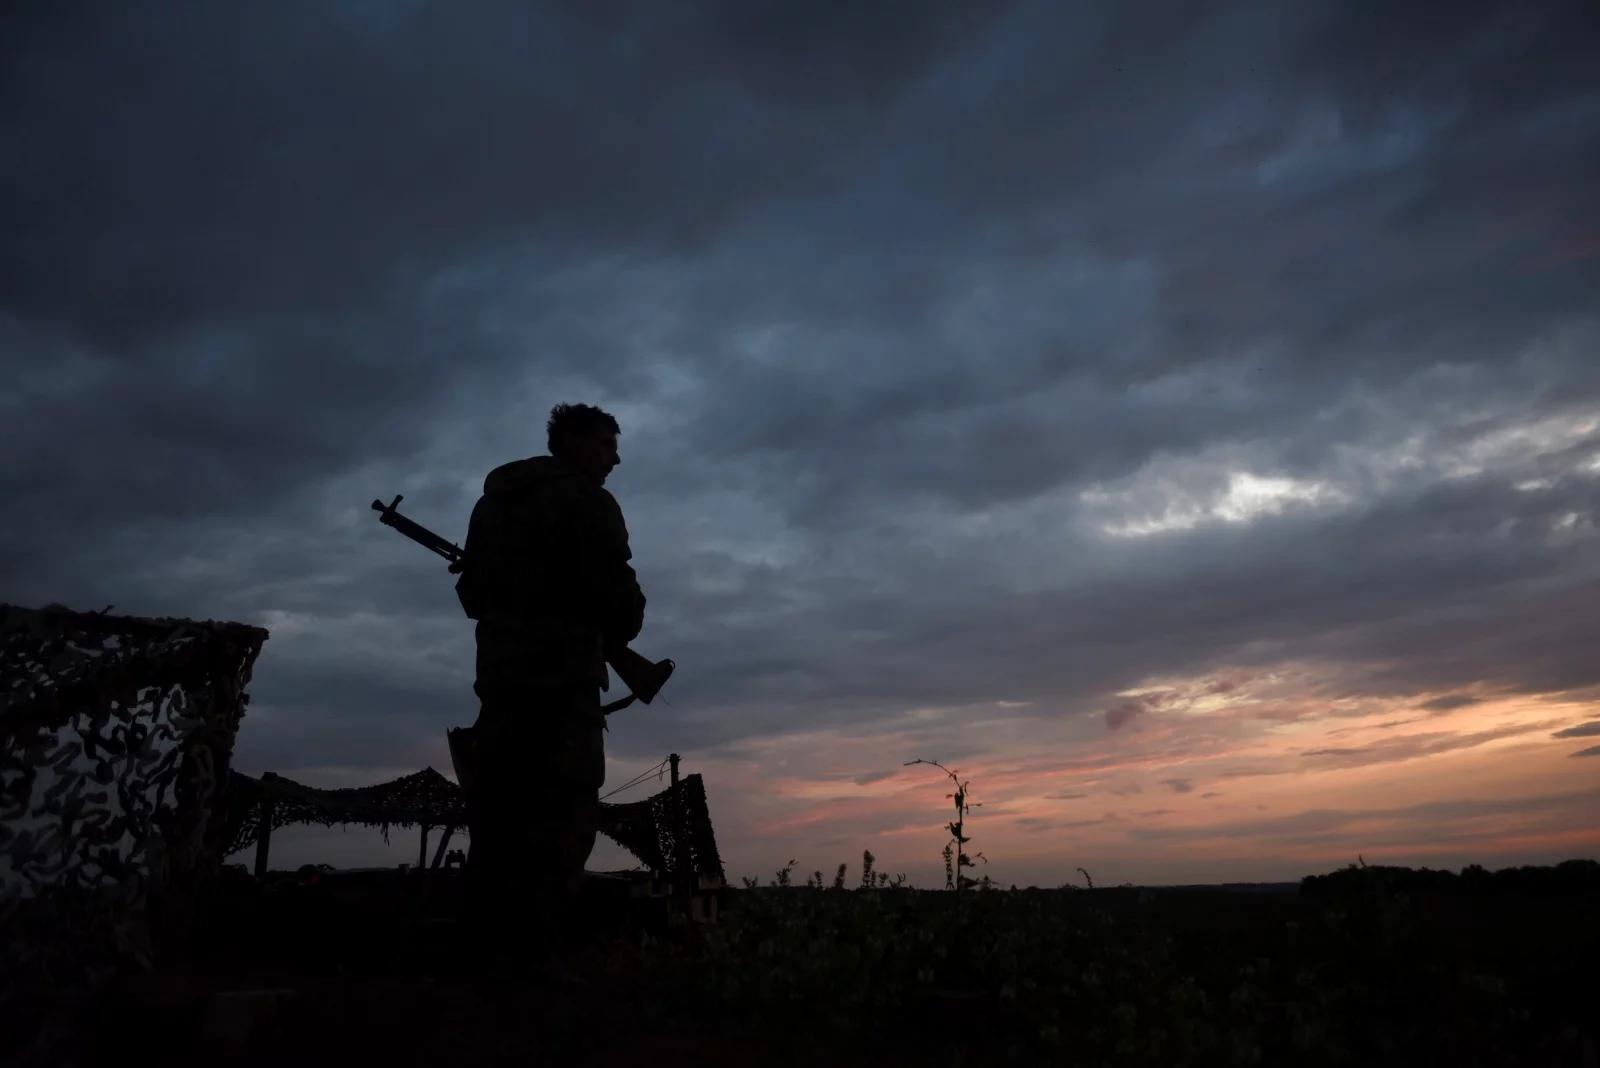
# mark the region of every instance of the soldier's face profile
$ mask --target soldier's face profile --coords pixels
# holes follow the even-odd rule
[[[617,434],[605,431],[573,437],[570,443],[567,460],[582,472],[603,484],[611,471],[620,464]]]

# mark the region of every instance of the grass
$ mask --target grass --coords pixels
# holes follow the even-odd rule
[[[345,1063],[357,1057],[392,1064],[509,1062],[623,1064],[1122,1065],[1593,1065],[1596,1051],[1594,962],[1600,949],[1600,913],[1593,881],[1408,882],[1393,869],[1352,869],[1284,894],[1116,889],[947,892],[789,885],[725,891],[721,922],[699,927],[621,900],[591,902],[594,939],[569,955],[571,982],[554,986],[485,981],[452,954],[449,893],[440,895],[431,937],[395,938],[398,909],[340,895],[336,881],[298,896],[256,895],[247,921],[218,928],[210,957],[190,974],[202,998],[218,990],[268,986],[293,991],[289,1004],[251,1038],[244,1062]],[[214,1056],[193,1005],[165,1010],[163,1046],[182,1059]],[[99,1019],[102,1038],[155,1011],[126,999],[108,1005]]]

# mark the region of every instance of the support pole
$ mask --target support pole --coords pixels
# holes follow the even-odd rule
[[[273,797],[267,796],[262,798],[258,806],[259,831],[257,840],[255,862],[255,876],[257,880],[264,879],[268,870],[270,839],[273,822],[275,805]]]
[[[427,864],[427,851],[428,837],[430,828],[428,824],[423,823],[421,829],[421,840],[419,856],[417,867],[418,871],[425,871]]]
[[[454,824],[445,824],[443,833],[435,851],[434,857],[430,869],[438,869],[441,864],[446,853],[446,849],[451,838],[454,828]]]
[[[673,891],[679,907],[687,916],[692,908],[691,873],[686,870],[690,867],[681,799],[675,792],[668,805],[671,815],[673,846],[671,862],[673,867]],[[680,755],[676,753],[669,753],[671,787],[675,789],[680,781],[679,771]]]

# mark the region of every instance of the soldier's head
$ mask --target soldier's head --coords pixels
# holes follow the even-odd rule
[[[621,429],[614,417],[597,407],[581,404],[558,404],[552,410],[547,425],[548,447],[551,455],[603,484],[612,469],[620,463],[617,439]]]

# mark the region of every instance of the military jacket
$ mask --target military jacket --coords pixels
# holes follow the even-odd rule
[[[478,621],[478,683],[480,695],[486,686],[559,685],[588,680],[606,688],[605,660],[608,650],[620,650],[636,637],[642,625],[645,600],[632,567],[625,520],[616,501],[602,485],[554,457],[541,456],[507,463],[490,472],[469,523],[463,571],[456,587],[466,613]]]

